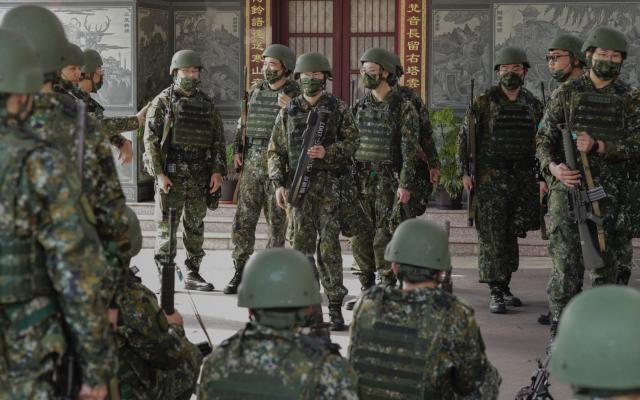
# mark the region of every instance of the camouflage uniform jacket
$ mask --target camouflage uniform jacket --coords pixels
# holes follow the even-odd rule
[[[120,183],[111,150],[104,136],[96,128],[97,122],[89,116],[85,119],[84,159],[83,164],[82,191],[89,203],[95,217],[94,224],[107,256],[112,259],[110,263],[112,270],[108,275],[104,294],[111,299],[113,292],[124,285],[125,271],[124,261],[129,257],[129,243],[127,234],[128,222],[125,212],[125,198]],[[28,123],[31,131],[41,138],[46,139],[65,155],[69,168],[76,170],[77,160],[77,112],[75,100],[68,95],[52,93],[36,95],[35,110]]]
[[[87,108],[87,112],[100,122],[100,131],[108,137],[110,144],[119,149],[127,139],[120,133],[135,130],[138,128],[138,122],[137,117],[104,117],[104,107],[97,102],[90,94],[80,90],[78,98],[86,103]]]
[[[422,374],[426,393],[430,394],[424,399],[452,399],[455,395],[467,395],[480,389],[486,379],[486,374],[493,374],[493,368],[486,357],[484,343],[472,308],[456,297],[439,289],[422,288],[410,291],[404,291],[391,287],[374,286],[366,292],[354,310],[354,317],[350,330],[349,360],[352,365],[361,353],[356,349],[355,342],[364,339],[361,335],[362,330],[375,328],[377,323],[385,322],[397,326],[396,330],[405,329],[410,329],[408,322],[417,329],[417,335],[428,347],[422,354],[426,362],[422,371],[414,365],[410,365],[412,373]],[[406,370],[409,366],[405,363],[418,360],[410,360],[420,354],[400,354],[401,347],[393,349],[395,357],[386,358],[388,363],[379,367],[384,368]],[[385,353],[388,349],[376,348],[368,348],[366,354],[371,354],[379,351]],[[354,366],[360,382],[366,379],[365,374],[358,372],[358,365]],[[367,398],[360,387],[361,397]],[[380,335],[384,335],[383,331],[376,330]],[[402,363],[403,356],[409,361]]]
[[[168,87],[155,97],[147,111],[144,135],[144,142],[146,162],[146,166],[150,175],[155,176],[163,173],[164,169],[161,145],[165,118],[170,106],[178,99],[184,96],[178,88],[175,88],[173,95],[174,99],[170,99],[171,88]],[[206,151],[207,154],[205,159],[198,162],[204,162],[211,173],[220,173],[226,176],[226,155],[224,131],[222,120],[218,111],[209,97],[200,90],[196,90],[192,96],[207,102],[211,102],[212,112],[212,123],[213,127],[211,145]],[[195,146],[180,146],[186,150],[200,150]]]
[[[293,99],[286,108],[281,110],[276,120],[267,152],[269,176],[277,187],[282,186],[288,187],[295,171],[298,160],[290,160],[289,155],[293,149],[289,149],[291,134],[295,131],[296,127],[289,116],[290,113],[309,113],[312,108],[324,106],[333,111],[332,117],[328,122],[328,127],[320,144],[325,147],[326,153],[324,159],[313,160],[312,169],[316,171],[325,170],[341,173],[346,173],[354,153],[359,144],[359,134],[352,116],[346,104],[330,93],[325,93],[313,106],[301,95]]]
[[[412,103],[418,114],[419,120],[419,144],[427,159],[429,168],[440,168],[440,165],[436,148],[433,138],[433,131],[429,117],[429,113],[425,103],[417,93],[411,89],[405,86],[398,85],[394,89],[399,91],[404,99],[409,101]]]
[[[129,272],[124,295],[119,298],[119,312],[116,336],[117,354],[121,364],[118,371],[121,389],[125,391],[132,391],[134,399],[159,399],[172,398],[167,392],[171,389],[164,380],[163,371],[183,369],[191,360],[195,371],[199,370],[202,359],[200,353],[194,352],[195,346],[187,340],[182,326],[169,324],[158,302],[156,295],[141,283],[140,279]],[[197,378],[197,372],[193,372],[193,379]]]
[[[301,389],[297,399],[315,399],[322,400],[357,399],[356,386],[356,379],[351,369],[343,358],[333,354],[325,346],[322,341],[300,333],[295,328],[287,330],[278,330],[252,322],[236,334],[223,342],[205,359],[201,373],[198,395],[198,400],[231,398],[220,389],[227,381],[239,380],[245,385],[234,385],[234,394],[244,394],[244,398],[263,398],[268,399],[287,398],[284,393],[276,394],[268,390],[275,386]]]
[[[390,135],[397,135],[391,139],[393,143],[392,155],[398,177],[398,187],[403,188],[411,188],[416,181],[417,173],[417,150],[419,146],[418,137],[419,131],[417,111],[411,102],[402,97],[399,91],[391,90],[382,101],[378,101],[370,91],[354,105],[352,111],[357,121],[358,119],[358,113],[365,108],[374,107],[389,107],[391,112],[390,117],[396,118],[380,122],[387,125],[387,130]]]
[[[477,145],[476,150],[479,161],[476,167],[479,171],[488,167],[491,168],[491,163],[503,161],[501,160],[493,160],[486,156],[492,145],[491,142],[491,133],[490,121],[493,116],[491,110],[491,103],[499,106],[517,104],[529,106],[531,110],[531,136],[532,144],[534,143],[535,129],[542,117],[543,111],[541,102],[529,91],[523,87],[520,91],[515,101],[510,101],[499,86],[494,86],[479,96],[475,97],[473,101],[473,108],[479,119],[477,135]],[[461,176],[469,174],[468,168],[469,156],[467,150],[468,125],[469,121],[465,119],[458,141],[458,169]],[[534,152],[532,152],[530,159],[522,160],[526,163],[534,163]]]
[[[15,168],[3,168],[0,177],[0,226],[5,234],[10,234],[13,229],[17,238],[33,237],[46,258],[46,273],[52,287],[51,293],[39,295],[22,303],[0,304],[3,316],[9,319],[9,326],[2,325],[4,339],[8,339],[15,335],[13,329],[22,329],[18,340],[29,340],[29,333],[34,330],[17,327],[28,320],[33,325],[45,320],[47,307],[58,307],[67,327],[75,339],[76,350],[83,372],[83,380],[92,387],[107,383],[107,375],[115,366],[110,340],[110,331],[105,311],[106,305],[101,302],[99,286],[105,272],[104,260],[100,257],[98,238],[86,219],[87,210],[80,204],[79,184],[73,170],[66,169],[65,156],[55,150],[48,144],[23,131],[0,125],[0,147],[13,150],[16,159],[3,159]],[[33,339],[40,341],[39,345],[27,345],[31,353],[19,355],[25,363],[34,362],[28,357],[38,357],[35,351],[43,348],[61,355],[66,351],[61,327],[58,328],[59,336]],[[11,254],[0,254],[0,265],[6,261],[11,265]],[[3,347],[3,355],[11,358],[10,349]],[[11,376],[11,371],[3,371],[4,365],[0,369],[0,375],[7,373]],[[23,163],[21,169],[14,166],[19,163]]]

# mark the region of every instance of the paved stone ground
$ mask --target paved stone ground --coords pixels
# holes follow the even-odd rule
[[[521,259],[521,270],[514,275],[511,290],[523,300],[524,307],[509,309],[506,315],[496,315],[488,313],[488,289],[477,282],[477,259],[473,257],[453,257],[454,273],[454,292],[474,307],[490,359],[503,376],[500,400],[513,399],[518,389],[528,383],[530,375],[535,366],[535,358],[543,356],[548,340],[548,328],[536,322],[538,315],[546,311],[546,298],[545,289],[551,263],[550,258],[530,257]],[[221,291],[233,274],[231,251],[208,251],[202,265],[202,275],[215,285],[216,290],[212,293],[192,292],[192,297],[198,308],[208,332],[214,344],[219,343],[243,326],[248,319],[247,310],[236,307],[236,296],[224,295]],[[180,289],[175,298],[176,307],[184,317],[187,336],[194,342],[206,340],[195,318],[186,293]],[[140,274],[144,283],[154,290],[158,289],[159,284],[151,250],[144,249],[133,261],[141,270]],[[345,266],[345,283],[350,293],[346,300],[350,299],[359,293],[359,282],[350,274],[349,270],[353,257],[345,254],[343,262]],[[553,382],[551,390],[556,399],[570,399],[570,391],[568,386]],[[345,355],[348,344],[348,332],[332,333],[332,339],[341,345]],[[632,278],[632,286],[640,288],[640,273],[635,268]],[[184,266],[184,252],[180,250],[176,260],[179,266]],[[343,310],[346,321],[351,322],[352,312]],[[328,313],[325,300],[324,314]],[[177,282],[176,287],[181,289],[181,284]]]

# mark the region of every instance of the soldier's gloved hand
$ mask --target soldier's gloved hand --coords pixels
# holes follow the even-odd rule
[[[404,204],[408,203],[408,202],[410,198],[410,191],[406,189],[402,188],[398,188],[397,192],[397,196],[399,203]]]
[[[579,171],[574,171],[569,169],[564,163],[559,164],[553,163],[549,163],[549,170],[555,178],[556,178],[560,181],[566,186],[572,189],[580,184],[581,175]]]
[[[429,169],[429,175],[430,181],[432,185],[436,186],[438,185],[441,174],[440,170],[437,168],[433,168]]]
[[[168,316],[165,312],[165,316],[169,324],[177,325],[182,326],[184,325],[183,319],[180,313],[176,310],[174,310],[174,313],[169,315]]]
[[[234,167],[237,171],[238,170],[242,167],[243,164],[241,154],[234,154]]]
[[[276,199],[276,202],[279,207],[283,209],[286,209],[287,188],[281,186],[281,187],[277,188],[275,195]]]
[[[138,121],[141,126],[144,125],[147,111],[151,103],[147,103],[136,115]]]
[[[468,175],[464,175],[462,179],[464,188],[467,192],[470,192],[473,188],[473,184],[470,176]]]
[[[320,145],[315,145],[311,147],[310,147],[307,151],[308,156],[312,159],[322,159],[326,156],[326,151],[324,147]]]
[[[122,145],[119,149],[119,152],[118,159],[121,165],[125,165],[131,162],[133,157],[132,150],[132,142],[129,140],[125,140]]]
[[[102,385],[98,387],[94,388],[90,387],[85,384],[83,384],[79,393],[78,398],[80,400],[104,400],[107,395],[107,385]]]
[[[284,93],[280,93],[278,96],[278,103],[281,108],[285,108],[292,99],[288,95]]]
[[[163,174],[159,174],[157,177],[158,183],[159,188],[165,193],[168,193],[172,185],[171,181],[167,176]]]
[[[215,192],[221,187],[222,181],[222,175],[219,173],[214,173],[211,175],[209,187],[210,187],[210,193],[214,193]]]
[[[540,181],[539,184],[539,194],[541,198],[549,192],[549,190],[548,186],[545,181]]]

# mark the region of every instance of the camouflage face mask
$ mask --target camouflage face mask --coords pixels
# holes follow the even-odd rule
[[[323,79],[303,77],[300,81],[301,87],[305,95],[312,97],[318,94],[322,90],[324,89],[325,82]]]
[[[513,72],[508,72],[500,76],[499,82],[505,89],[510,90],[514,90],[520,87],[524,84],[524,79],[519,75]]]
[[[275,71],[267,68],[263,73],[263,75],[266,81],[270,84],[276,83],[281,77],[279,69]]]
[[[366,74],[362,75],[361,79],[364,85],[367,89],[376,89],[380,84],[382,80],[381,74],[376,75],[368,73],[364,73]]]
[[[177,77],[176,79],[176,83],[180,89],[186,92],[191,92],[197,88],[200,83],[200,80],[198,79],[183,77]]]
[[[564,71],[564,69],[556,69],[558,70],[554,70],[551,74],[553,79],[558,82],[564,82],[566,78],[569,73]]]
[[[592,60],[592,70],[597,77],[605,81],[611,81],[618,77],[620,73],[621,69],[621,63],[617,63],[610,60]]]

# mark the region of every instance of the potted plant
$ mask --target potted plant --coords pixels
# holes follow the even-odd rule
[[[460,209],[462,204],[461,201],[463,190],[463,184],[458,172],[457,158],[458,148],[458,140],[459,132],[462,121],[460,117],[456,115],[451,107],[446,107],[439,110],[430,110],[430,119],[433,129],[435,142],[440,163],[440,168],[441,175],[439,183],[441,188],[435,194],[436,199],[435,204],[437,208],[446,209]]]
[[[234,160],[234,149],[233,144],[228,144],[226,147],[227,175],[223,179],[221,191],[220,203],[225,204],[232,204],[236,187],[238,183],[239,174],[235,171]]]

